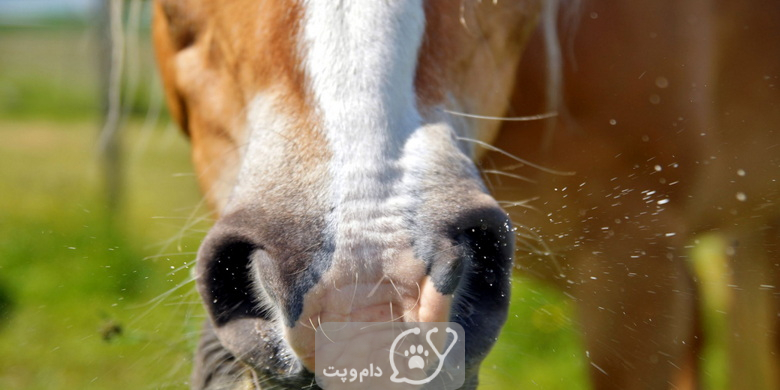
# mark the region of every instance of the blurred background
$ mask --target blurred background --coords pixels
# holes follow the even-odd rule
[[[171,124],[164,111],[153,65],[148,33],[148,2],[127,1],[120,21],[125,32],[121,51],[112,51],[106,3],[89,0],[0,0],[0,249],[0,389],[111,389],[186,388],[192,353],[203,316],[188,271],[209,218],[201,204],[190,166],[187,141]],[[112,61],[119,60],[122,78],[110,73]],[[110,96],[108,85],[119,80],[118,96]],[[120,102],[113,114],[108,111],[110,99]]]
[[[102,0],[0,0],[0,253],[0,389],[186,389],[199,328],[205,318],[190,275],[199,242],[210,225],[211,216],[203,206],[190,163],[187,140],[170,121],[164,106],[149,39],[150,1],[123,1],[121,12],[113,14]],[[586,389],[587,360],[576,330],[573,308],[561,293],[526,279],[516,279],[511,316],[497,347],[483,366],[482,389]]]

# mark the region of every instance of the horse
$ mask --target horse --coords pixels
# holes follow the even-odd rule
[[[706,343],[702,332],[699,276],[693,272],[688,258],[698,236],[715,233],[727,243],[722,255],[728,258],[727,293],[729,386],[735,389],[774,389],[780,386],[779,258],[780,196],[780,54],[780,5],[766,1],[644,1],[618,2],[582,0],[577,24],[564,22],[571,15],[565,11],[558,15],[562,22],[551,37],[559,42],[560,74],[553,76],[561,85],[551,96],[543,76],[551,64],[542,53],[547,49],[542,34],[530,43],[520,69],[511,106],[518,115],[543,111],[550,100],[559,102],[561,114],[556,122],[504,122],[495,145],[502,150],[485,157],[490,170],[505,174],[493,177],[493,192],[498,199],[531,200],[511,209],[512,219],[526,225],[526,243],[521,245],[518,261],[526,272],[553,282],[576,301],[595,389],[696,388],[701,379],[700,354]],[[577,171],[576,175],[554,175],[521,165],[509,156],[519,156],[558,171]],[[532,238],[538,234],[545,239],[542,247]]]
[[[579,6],[580,26],[565,21],[555,28],[572,4],[538,0],[496,1],[401,0],[392,2],[295,0],[157,0],[154,7],[153,38],[169,111],[191,140],[194,164],[204,193],[218,219],[198,251],[197,286],[209,315],[196,357],[192,388],[314,388],[314,330],[323,322],[457,322],[465,330],[465,388],[477,388],[479,367],[506,321],[516,233],[519,268],[559,286],[576,301],[596,389],[696,388],[701,339],[696,280],[684,261],[692,236],[716,229],[734,240],[730,250],[742,302],[760,299],[765,313],[777,302],[776,286],[777,266],[759,240],[778,245],[777,172],[778,116],[777,59],[772,53],[778,7],[768,2],[640,1],[623,4],[586,0]],[[735,354],[750,350],[737,345],[747,339],[763,348],[761,364],[746,368],[742,381],[764,381],[748,388],[771,388],[776,323],[764,318],[758,331],[735,342]],[[506,116],[546,113],[553,109],[558,118],[517,122]],[[542,39],[534,31],[544,16]]]

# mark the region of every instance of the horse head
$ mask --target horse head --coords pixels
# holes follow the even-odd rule
[[[499,122],[477,120],[452,113],[463,112],[499,116],[506,110],[520,53],[537,20],[541,1],[481,2],[423,1],[237,0],[214,2],[199,0],[160,0],[155,4],[154,39],[170,112],[190,137],[198,179],[218,219],[198,252],[197,285],[211,319],[206,332],[212,343],[200,350],[201,386],[211,384],[223,361],[239,360],[262,385],[309,386],[314,365],[314,330],[323,322],[457,322],[465,328],[467,385],[476,387],[479,364],[491,348],[507,316],[514,240],[510,220],[487,190],[474,163],[481,144],[493,141]]]

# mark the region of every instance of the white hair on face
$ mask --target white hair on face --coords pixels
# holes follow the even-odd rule
[[[403,170],[399,163],[406,140],[422,123],[417,109],[414,81],[419,49],[424,31],[425,16],[421,0],[368,1],[360,0],[304,0],[305,16],[302,23],[304,69],[310,81],[309,87],[315,101],[315,114],[332,154],[329,171],[331,176],[330,197],[335,208],[329,223],[334,230],[339,247],[351,247],[351,255],[336,250],[335,258],[355,256],[377,258],[384,254],[372,253],[371,241],[379,246],[401,239],[393,235],[403,230],[403,211],[410,200],[398,187]]]

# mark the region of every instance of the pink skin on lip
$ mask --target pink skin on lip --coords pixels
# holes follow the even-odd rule
[[[297,356],[308,370],[313,371],[315,367],[315,328],[318,328],[320,323],[333,322],[447,322],[449,319],[452,296],[439,294],[429,276],[424,276],[420,282],[413,284],[413,288],[407,285],[403,286],[385,280],[373,285],[363,284],[343,286],[337,289],[333,288],[323,295],[321,302],[326,302],[327,306],[299,321],[295,328],[285,328],[285,337]]]

